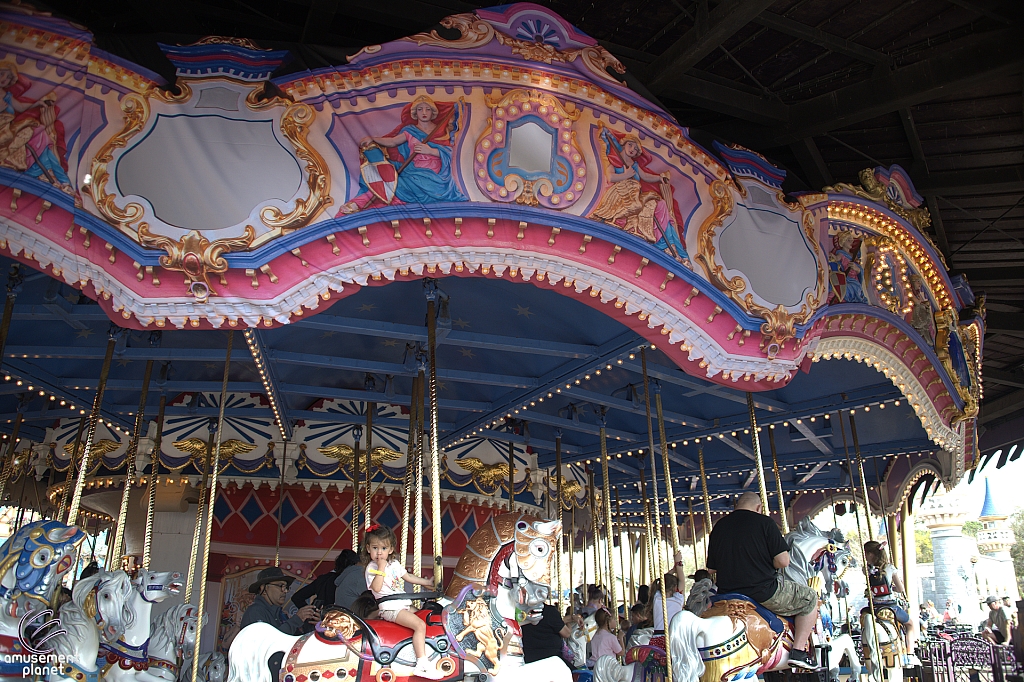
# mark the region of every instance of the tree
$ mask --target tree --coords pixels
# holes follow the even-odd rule
[[[934,561],[934,558],[930,531],[915,529],[916,557],[918,563],[930,563]]]
[[[1016,543],[1010,547],[1010,552],[1013,562],[1015,575],[1017,576],[1018,587],[1021,593],[1024,593],[1024,509],[1016,511],[1010,518],[1011,526],[1016,539]]]
[[[963,535],[976,538],[979,531],[983,529],[983,527],[981,523],[977,521],[968,521],[963,524],[962,530]]]

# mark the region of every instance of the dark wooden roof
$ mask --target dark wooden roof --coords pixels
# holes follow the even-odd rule
[[[907,168],[933,215],[933,236],[954,271],[966,274],[974,289],[987,295],[989,333],[985,342],[983,429],[1024,413],[1024,4],[1016,0],[900,0],[882,4],[871,0],[552,0],[544,3],[602,42],[630,68],[630,86],[665,105],[704,144],[714,137],[738,142],[764,154],[788,170],[787,190],[818,188],[836,181],[855,181],[860,168],[898,163]],[[172,70],[154,43],[188,41],[207,34],[249,37],[268,47],[289,47],[295,56],[287,71],[338,64],[362,45],[387,41],[434,26],[442,17],[485,5],[451,0],[166,0],[147,4],[125,0],[57,0],[50,8],[92,29],[100,47],[172,78]]]

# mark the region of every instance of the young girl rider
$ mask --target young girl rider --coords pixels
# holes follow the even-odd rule
[[[864,558],[868,567],[869,581],[874,606],[884,606],[892,610],[897,620],[903,625],[906,636],[907,652],[913,653],[917,638],[917,628],[905,609],[905,589],[897,569],[890,561],[884,547],[878,541],[870,541],[864,544]],[[903,605],[896,597],[903,598]]]
[[[427,587],[433,587],[432,579],[421,578],[407,572],[401,564],[391,559],[397,544],[396,536],[390,528],[375,523],[368,528],[362,547],[362,557],[366,566],[365,573],[367,587],[376,599],[404,593],[403,581]],[[445,675],[429,662],[425,654],[425,638],[426,624],[411,610],[411,600],[388,600],[379,603],[379,618],[404,626],[413,632],[413,645],[417,661],[411,675],[431,679],[441,679]]]

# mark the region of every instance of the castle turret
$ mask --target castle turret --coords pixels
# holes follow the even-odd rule
[[[918,519],[930,530],[934,559],[934,571],[936,604],[941,610],[945,599],[951,599],[963,609],[960,621],[971,623],[980,620],[979,598],[975,575],[977,552],[972,538],[963,536],[962,527],[968,516],[959,497],[951,494],[929,498],[922,506]]]
[[[988,556],[1002,560],[1010,560],[1009,548],[1017,541],[1011,529],[1007,526],[1006,521],[1009,515],[993,494],[988,477],[985,482],[985,496],[979,520],[983,524],[977,535],[979,551]]]

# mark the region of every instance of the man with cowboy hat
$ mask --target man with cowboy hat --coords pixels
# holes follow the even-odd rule
[[[256,595],[252,603],[243,614],[240,627],[243,628],[253,623],[261,622],[271,624],[285,634],[294,635],[301,634],[304,621],[320,618],[316,607],[309,605],[302,606],[292,618],[287,619],[281,607],[287,602],[289,588],[294,578],[285,574],[280,567],[268,567],[259,572],[257,580],[248,587],[249,592]]]

